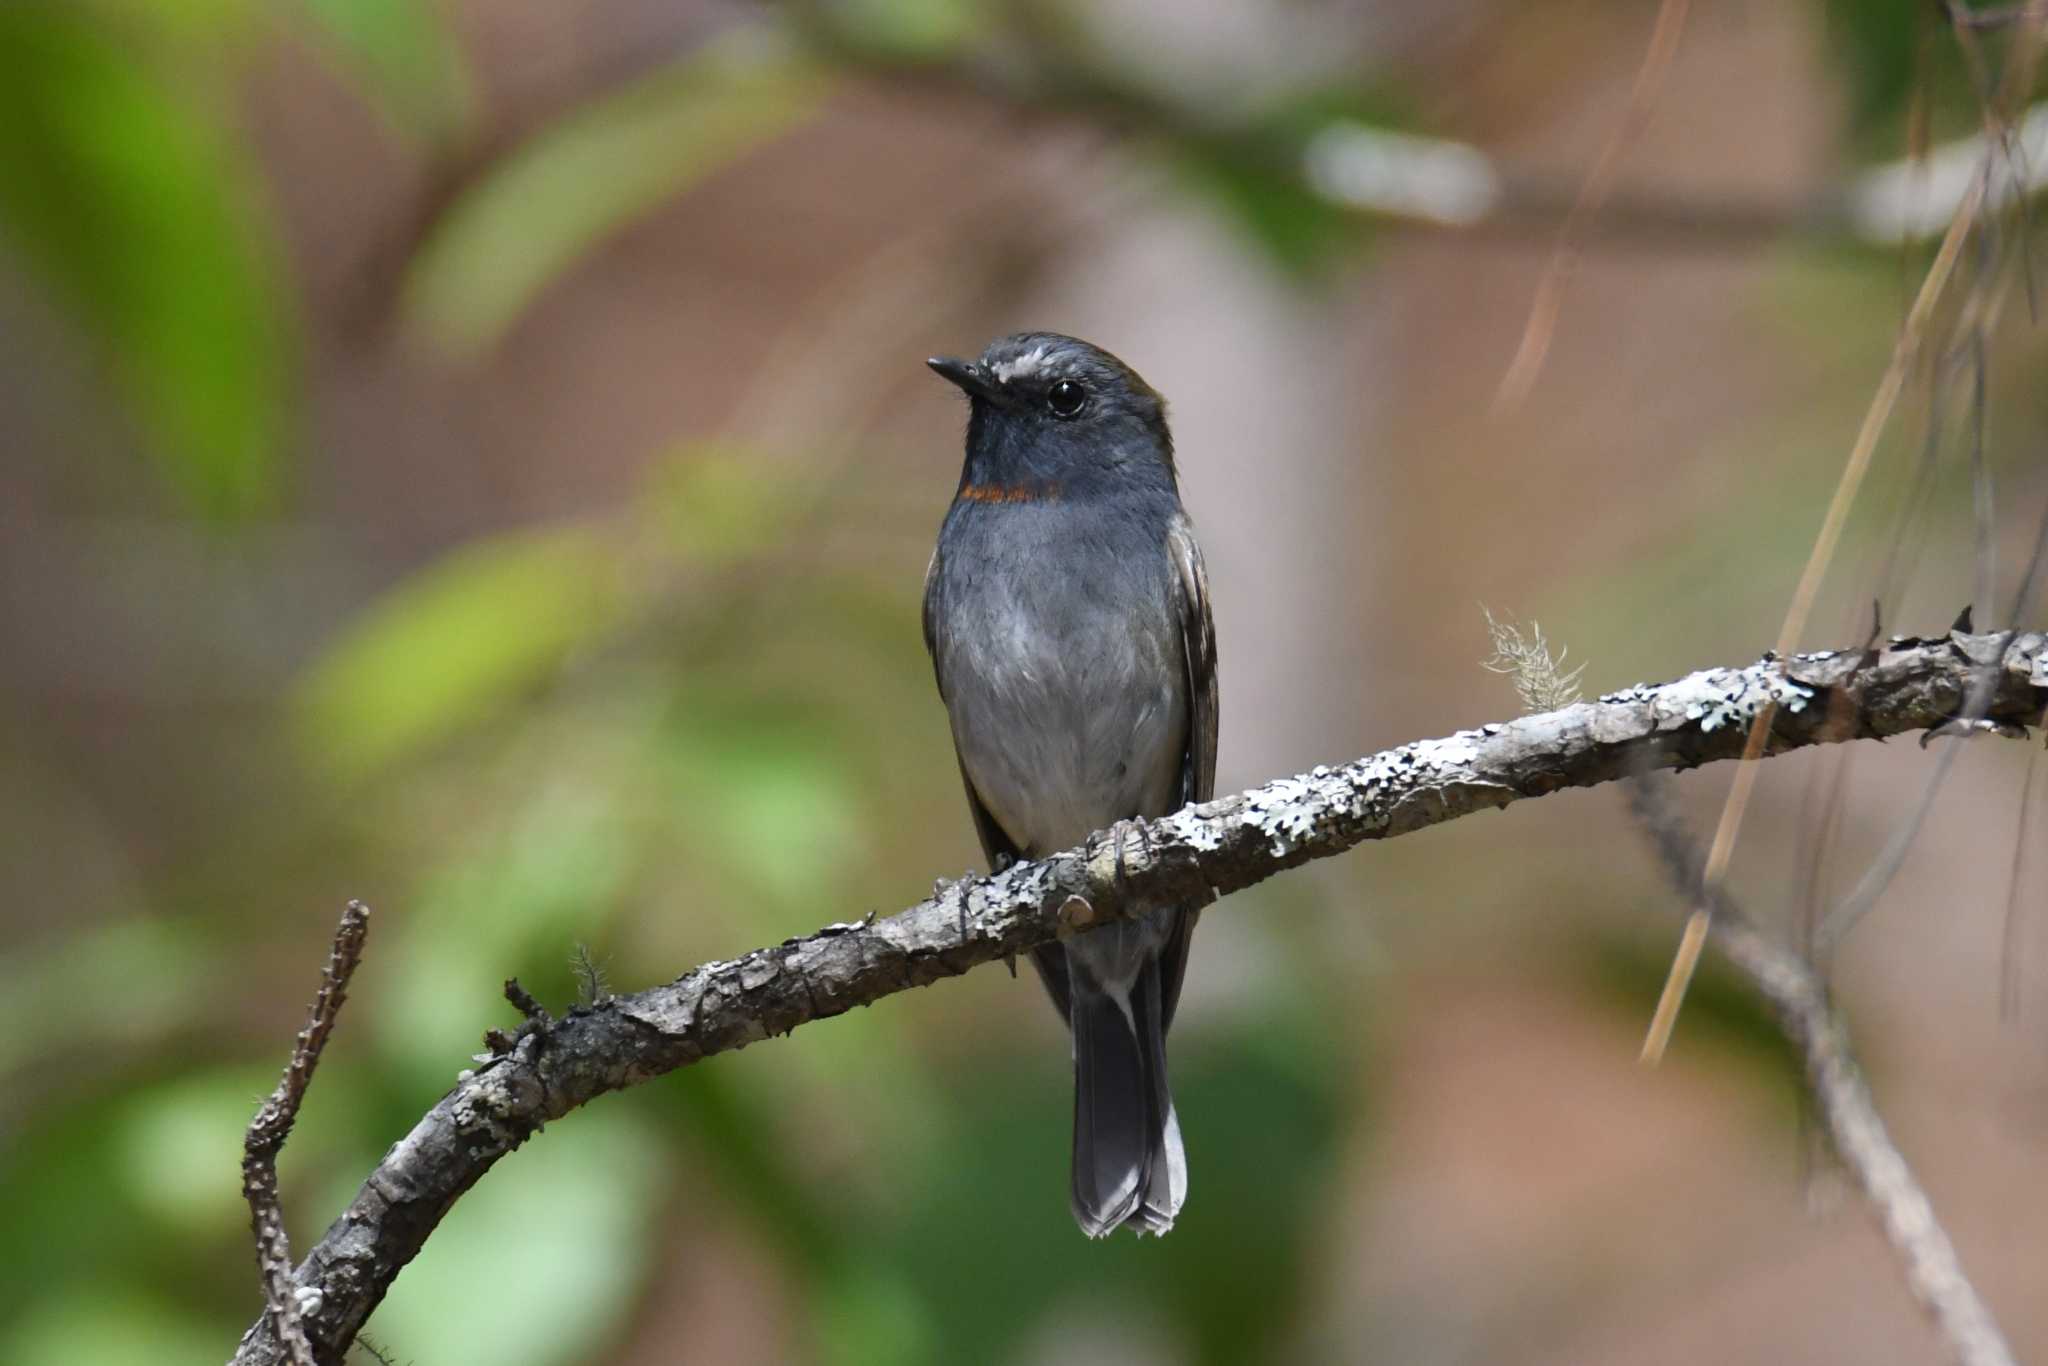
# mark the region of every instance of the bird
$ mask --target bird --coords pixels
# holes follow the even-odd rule
[[[1120,841],[1133,823],[1212,797],[1218,733],[1216,650],[1206,568],[1180,493],[1163,397],[1107,350],[1056,332],[1021,332],[993,341],[976,361],[936,356],[926,364],[968,396],[964,465],[924,580],[923,627],[974,824],[992,873],[1084,843],[1101,831]],[[1159,1236],[1171,1229],[1187,1196],[1187,1161],[1169,1086],[1165,1040],[1176,1010],[1201,900],[1090,929],[1033,950],[1033,964],[1070,1032],[1075,1073],[1070,1204],[1082,1232],[1099,1239],[1122,1227]]]

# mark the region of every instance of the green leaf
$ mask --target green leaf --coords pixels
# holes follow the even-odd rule
[[[980,1361],[1012,1358],[1052,1304],[1068,1313],[1087,1304],[1177,1329],[1176,1359],[1216,1363],[1272,1359],[1287,1337],[1305,1284],[1303,1271],[1330,1218],[1329,1186],[1341,1134],[1359,1118],[1346,1112],[1332,1078],[1356,1074],[1337,1057],[1313,1007],[1304,1002],[1230,1032],[1210,1030],[1184,1040],[1175,1055],[1174,1090],[1192,1168],[1190,1201],[1170,1237],[1154,1242],[1125,1235],[1081,1246],[1067,1207],[1066,1109],[1071,1078],[1064,1059],[1040,1054],[979,1059],[948,1081],[960,1129],[881,1194],[888,1214],[861,1227],[862,1266],[916,1289],[925,1324],[913,1335],[898,1304],[885,1304],[874,1342],[834,1342],[833,1361]],[[916,1354],[920,1340],[941,1349]]]
[[[64,1038],[99,1052],[156,1043],[178,1026],[217,985],[209,960],[189,927],[151,916],[139,916],[54,939],[46,949],[21,951],[0,958],[0,1079],[40,1058],[47,1060],[48,1039]],[[124,983],[117,993],[103,989],[107,982]]]
[[[938,1331],[933,1316],[908,1277],[878,1258],[865,1260],[847,1259],[819,1278],[814,1301],[818,1339],[827,1346],[822,1359],[836,1366],[875,1366],[946,1359]]]
[[[1317,278],[1334,260],[1341,250],[1364,236],[1352,214],[1313,191],[1299,175],[1299,156],[1279,151],[1255,151],[1220,139],[1187,142],[1176,148],[1173,163],[1189,190],[1218,210],[1280,269],[1301,280]]]
[[[813,708],[808,718],[801,703],[762,695],[734,697],[703,687],[687,691],[661,741],[681,806],[697,813],[703,855],[746,890],[745,905],[765,915],[780,915],[827,900],[835,883],[862,854],[858,805],[843,763],[844,748]]]
[[[0,1337],[0,1361],[30,1366],[34,1363],[90,1363],[94,1366],[159,1366],[163,1363],[211,1361],[222,1355],[219,1325],[180,1307],[160,1302],[124,1285],[83,1281],[77,1289],[58,1298],[36,1300],[13,1330]]]
[[[180,49],[179,58],[201,58],[210,52],[217,55],[230,51],[236,35],[257,16],[261,0],[89,0],[78,7],[96,12],[103,23],[111,21],[120,25],[131,41],[148,50]]]
[[[331,772],[345,779],[366,776],[456,732],[491,718],[557,667],[569,652],[610,625],[619,601],[616,561],[596,531],[576,528],[512,534],[467,545],[402,584],[349,627],[300,684],[298,718],[303,741]]]
[[[125,1186],[129,1200],[186,1239],[219,1236],[247,1226],[248,1211],[239,1187],[222,1156],[240,1150],[256,1101],[277,1083],[275,1066],[218,1067],[140,1088],[114,1133],[114,1166],[102,1176]]]
[[[650,521],[679,552],[701,567],[716,567],[753,555],[775,544],[801,506],[789,482],[777,475],[774,464],[757,451],[693,441],[685,444],[654,467],[643,498],[643,508]]]
[[[1827,46],[1847,70],[1853,94],[1852,118],[1860,127],[1898,113],[1911,90],[1922,7],[1918,0],[1829,0],[1825,7],[1827,29],[1832,40]]]
[[[447,1086],[460,1059],[475,1050],[479,1002],[491,1001],[508,975],[517,975],[544,998],[567,976],[570,947],[579,942],[601,941],[621,905],[620,893],[633,867],[632,822],[617,793],[572,773],[510,795],[503,827],[432,872],[411,898],[391,967],[373,988],[378,1002],[372,1016],[383,1054],[410,1077]]]
[[[1796,1096],[1803,1064],[1796,1047],[1789,1043],[1764,1000],[1733,970],[1710,955],[1703,958],[1687,993],[1680,1031],[1686,1048],[1719,1051],[1730,1059],[1751,1065],[1768,1082],[1772,1099]],[[1642,933],[1589,929],[1574,944],[1578,967],[1594,994],[1631,1021],[1644,1020],[1654,1011],[1669,972],[1668,943],[1661,937],[1653,939]]]
[[[1822,50],[1840,64],[1848,82],[1851,143],[1867,158],[1887,161],[1903,154],[1905,111],[1915,101],[1924,101],[1929,135],[1935,142],[1974,134],[1982,126],[1982,98],[1961,45],[1952,35],[1939,7],[1914,0],[1826,0],[1826,40]],[[2003,31],[1987,30],[1974,36],[1994,74],[2005,68],[2014,27]],[[1962,0],[1961,9],[1993,9],[2004,0]]]
[[[812,67],[793,62],[743,64],[715,49],[693,55],[587,105],[537,135],[456,203],[415,259],[405,293],[408,318],[453,355],[472,356],[491,347],[552,281],[613,232],[806,119],[828,87]]]
[[[97,20],[89,8],[19,1],[0,7],[0,229],[95,335],[149,433],[162,473],[197,509],[217,517],[244,515],[267,505],[276,491],[293,353],[271,226],[260,211],[253,161],[228,133],[224,118],[122,27]]]
[[[452,142],[468,127],[475,113],[474,96],[469,70],[439,6],[431,0],[307,0],[307,12],[343,64],[361,75],[379,109],[395,128],[433,142]]]
[[[990,7],[980,0],[837,0],[828,11],[833,29],[855,41],[862,54],[900,61],[933,61],[954,55],[987,28]]]
[[[623,1110],[593,1109],[536,1137],[501,1164],[457,1203],[369,1321],[368,1332],[403,1360],[490,1363],[494,1366],[543,1366],[609,1359],[605,1346],[625,1337],[642,1280],[657,1262],[653,1245],[670,1159],[646,1128]]]

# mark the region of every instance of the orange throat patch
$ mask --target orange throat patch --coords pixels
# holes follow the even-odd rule
[[[1060,486],[1055,483],[1001,485],[962,484],[956,497],[963,500],[988,503],[1024,503],[1042,501],[1056,501],[1060,496]]]

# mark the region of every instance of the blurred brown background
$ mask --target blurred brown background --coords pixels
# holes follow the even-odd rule
[[[1494,405],[1569,200],[1625,113],[1656,7],[1622,0],[1016,5],[887,0],[779,7],[614,0],[25,1],[0,14],[0,1180],[0,1361],[218,1361],[259,1305],[236,1172],[241,1128],[284,1057],[343,899],[376,906],[369,958],[282,1168],[301,1250],[476,1048],[507,974],[565,1002],[581,943],[619,990],[918,895],[977,861],[916,620],[924,559],[958,473],[961,406],[920,362],[1025,327],[1073,331],[1120,353],[1171,398],[1186,497],[1207,548],[1225,675],[1220,791],[1514,713],[1478,605],[1540,623],[1597,692],[1753,658],[1769,644],[1930,248],[1863,241],[1839,196],[1873,165],[1978,127],[1967,56],[1920,4],[1702,3],[1566,294],[1547,361],[1525,403]],[[1925,1362],[1940,1353],[1866,1213],[1814,1138],[1788,1058],[1740,986],[1709,969],[1660,1071],[1634,1059],[1677,930],[1676,908],[1614,791],[1582,791],[1365,849],[1243,893],[1205,919],[1174,1052],[1193,1177],[1188,1214],[1165,1242],[1086,1244],[1066,1214],[1066,1046],[1033,985],[984,971],[693,1069],[557,1124],[465,1198],[369,1325],[395,1361],[455,1362]],[[1897,881],[1834,966],[1881,1103],[2022,1358],[2048,1349],[2048,1115],[2041,805],[2020,825],[2031,747],[1978,743],[1961,757]],[[2039,234],[2010,212],[1965,268],[2008,300],[1986,333],[1982,405],[1967,366],[1915,371],[1806,643],[1854,645],[1880,592],[1888,630],[1937,633],[1976,592],[1970,437],[1984,416],[2001,626],[2047,492],[2048,388],[2020,261]],[[1931,757],[1907,744],[1772,760],[1735,863],[1735,890],[1789,926],[1812,886],[1844,892],[1918,800]],[[1404,132],[1474,147],[1506,178],[1502,213],[1465,231],[1334,204],[1299,173],[1304,145],[1328,129]],[[1729,782],[1720,770],[1679,785],[1704,826]],[[1812,842],[1838,776],[1840,839],[1824,862]],[[1911,573],[1880,582],[1882,556],[1916,546]]]

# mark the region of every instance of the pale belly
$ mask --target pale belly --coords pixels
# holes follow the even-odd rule
[[[1057,624],[1032,611],[1028,594],[1003,594],[974,615],[988,627],[951,641],[944,664],[952,729],[964,770],[991,815],[1027,857],[1063,850],[1120,819],[1163,815],[1177,804],[1186,733],[1186,705],[1177,637],[1164,620],[1148,622],[1070,606]]]

